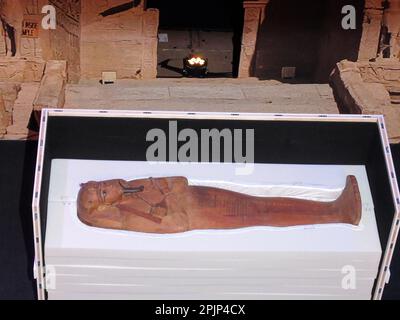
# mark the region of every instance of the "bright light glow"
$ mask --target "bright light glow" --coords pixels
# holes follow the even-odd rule
[[[188,60],[188,63],[193,66],[196,65],[204,66],[206,61],[200,57],[192,57],[192,58]]]

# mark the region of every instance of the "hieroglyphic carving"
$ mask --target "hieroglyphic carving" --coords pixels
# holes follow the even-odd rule
[[[345,60],[338,63],[331,75],[331,83],[339,108],[342,113],[379,114],[384,115],[389,136],[391,143],[398,143],[400,140],[400,112],[396,105],[392,104],[388,89],[387,88],[396,84],[391,77],[397,72],[387,72],[389,67],[394,71],[395,65],[377,62],[352,62]]]
[[[39,36],[39,30],[40,26],[41,16],[37,15],[25,15],[24,18],[22,28],[22,37],[25,38],[38,38]]]
[[[358,67],[361,73],[362,78],[364,82],[373,83],[379,83],[383,84],[388,88],[400,88],[400,63],[393,60],[382,60],[375,62],[359,62]]]
[[[5,58],[0,59],[0,82],[37,82],[41,79],[43,72],[44,64],[43,60],[39,59],[21,59],[9,58],[3,57]]]
[[[68,60],[68,79],[74,82],[79,81],[80,73],[80,24],[81,0],[51,0],[48,2],[56,7],[57,17],[57,25],[56,29],[51,31],[50,36],[50,42],[52,53],[52,58],[56,60]]]
[[[81,0],[49,0],[49,3],[55,7],[63,12],[65,16],[79,23],[81,14]]]
[[[39,15],[40,11],[39,7],[40,5],[38,0],[2,0],[0,1],[2,20],[9,26],[2,25],[10,30],[11,30],[12,37],[2,37],[6,43],[2,41],[0,45],[0,55],[4,56],[8,53],[10,57],[12,53],[9,49],[7,53],[6,47],[12,47],[11,42],[13,41],[16,47],[16,51],[15,55],[25,58],[41,58],[42,54],[42,49],[41,44],[38,38],[40,25],[41,16]],[[36,27],[32,26],[36,23]]]

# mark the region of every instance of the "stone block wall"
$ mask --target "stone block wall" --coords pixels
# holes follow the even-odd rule
[[[159,18],[157,9],[149,9],[145,10],[143,2],[137,7],[119,11],[117,10],[111,11],[115,8],[126,3],[126,0],[107,0],[103,1],[91,0],[84,0],[82,4],[81,47],[81,75],[82,79],[100,79],[103,71],[116,71],[118,79],[138,79],[155,78],[157,70],[158,22]]]
[[[369,83],[380,83],[384,84],[387,88],[394,87],[400,88],[400,62],[395,61],[391,59],[382,59],[374,62],[361,61],[357,63],[358,67],[360,70],[363,81]]]
[[[0,82],[9,82],[13,83],[30,82],[40,82],[43,74],[44,66],[44,61],[41,59],[17,59],[13,58],[1,57],[0,60]]]
[[[400,143],[400,109],[392,101],[387,86],[391,81],[390,71],[384,72],[385,68],[382,64],[357,62],[352,62],[345,60],[338,63],[331,76],[330,82],[341,113],[364,114],[371,114],[384,115],[389,136],[391,143]],[[376,75],[372,78],[370,71],[374,69],[381,69],[381,78]]]

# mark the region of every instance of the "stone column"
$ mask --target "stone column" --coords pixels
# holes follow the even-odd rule
[[[380,34],[382,25],[383,17],[383,0],[366,0],[365,3],[364,14],[364,18],[362,28],[362,35],[359,49],[358,60],[368,60],[376,58],[378,53],[380,38]]]
[[[390,35],[390,58],[400,58],[400,0],[389,0],[389,7],[385,10],[384,17],[384,23],[387,28]]]
[[[157,75],[157,60],[158,38],[159,14],[159,10],[150,8],[144,11],[143,20],[143,41],[142,66],[142,70],[141,74],[143,79],[155,79]]]
[[[256,56],[256,48],[258,32],[261,25],[265,18],[265,10],[267,3],[268,5],[269,0],[261,0],[259,1],[244,1],[244,23],[242,39],[241,50],[240,62],[239,69],[239,78],[245,78],[250,77],[254,75],[254,64]]]

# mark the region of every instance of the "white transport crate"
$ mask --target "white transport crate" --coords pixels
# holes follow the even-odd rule
[[[379,116],[248,114],[80,110],[46,110],[42,114],[33,205],[36,256],[35,267],[39,299],[306,299],[380,299],[390,271],[390,263],[399,228],[400,198],[383,117]],[[360,226],[334,225],[281,228],[259,227],[236,230],[216,230],[196,231],[174,235],[152,235],[140,233],[97,229],[81,224],[76,215],[76,196],[81,182],[119,178],[130,180],[150,176],[155,177],[185,175],[191,184],[209,185],[260,196],[288,196],[324,201],[332,200],[341,192],[346,175],[355,175],[359,183],[363,209]],[[169,121],[174,121],[180,128],[255,129],[255,162],[252,175],[235,175],[235,164],[219,163],[195,163],[183,165],[173,161],[156,165],[145,161],[146,131],[156,128],[170,129]],[[344,279],[352,267],[357,274],[356,288],[347,288]]]

